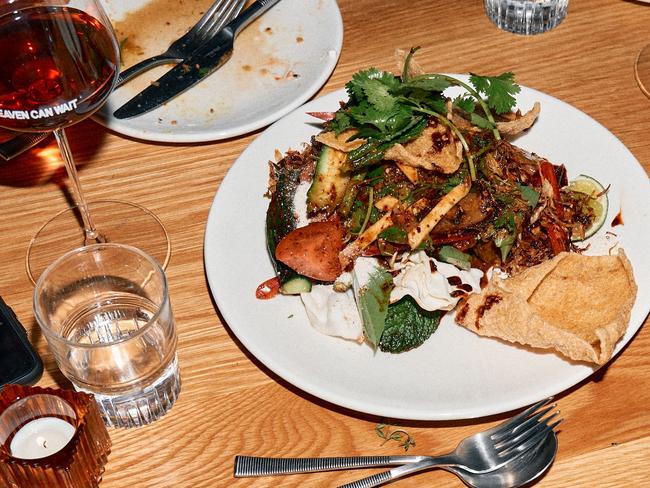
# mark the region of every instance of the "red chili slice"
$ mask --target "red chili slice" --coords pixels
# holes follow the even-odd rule
[[[324,121],[329,121],[334,119],[335,117],[335,112],[307,112],[307,114],[313,117],[320,119]]]
[[[264,299],[262,300],[270,299],[278,295],[280,289],[280,285],[279,281],[277,277],[273,277],[265,281],[257,287],[255,294],[257,299]]]
[[[564,215],[563,209],[561,202],[560,188],[556,176],[554,165],[546,161],[540,162],[540,175],[543,181],[548,182],[552,189],[553,195],[555,212],[558,218],[562,219]]]

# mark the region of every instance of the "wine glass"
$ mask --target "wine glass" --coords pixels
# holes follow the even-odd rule
[[[116,200],[86,202],[64,129],[86,118],[98,110],[116,85],[119,66],[119,46],[111,24],[98,0],[9,0],[0,3],[0,127],[21,132],[53,132],[64,163],[76,205],[57,214],[41,228],[31,240],[27,255],[27,272],[33,282],[52,261],[69,250],[85,245],[113,241],[138,247],[157,259],[165,267],[170,255],[169,238],[161,221],[144,207]]]

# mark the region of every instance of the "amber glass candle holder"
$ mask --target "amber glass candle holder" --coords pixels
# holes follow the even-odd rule
[[[11,385],[6,385],[0,392],[0,486],[12,488],[76,488],[97,487],[100,483],[111,446],[111,441],[93,396],[85,393],[57,389]]]

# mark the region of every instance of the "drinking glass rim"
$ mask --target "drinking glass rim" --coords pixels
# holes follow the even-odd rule
[[[135,339],[147,331],[158,318],[162,311],[165,302],[169,302],[168,285],[165,274],[161,266],[155,259],[145,252],[138,248],[127,244],[115,243],[99,243],[79,247],[71,250],[62,255],[52,262],[41,274],[38,279],[34,288],[33,299],[33,304],[34,314],[39,327],[44,334],[73,347],[88,348],[93,348],[108,347]],[[162,286],[163,298],[162,302],[150,319],[134,333],[124,338],[114,341],[106,343],[95,343],[88,344],[71,341],[60,334],[53,331],[50,327],[45,325],[42,314],[38,305],[38,291],[45,276],[55,267],[70,256],[84,252],[90,252],[103,247],[122,248],[128,251],[141,256],[151,264],[156,274],[162,278]]]

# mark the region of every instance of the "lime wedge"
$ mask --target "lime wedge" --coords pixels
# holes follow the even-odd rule
[[[572,241],[578,241],[586,239],[594,235],[603,225],[606,219],[608,211],[608,200],[607,193],[602,184],[592,177],[585,175],[580,175],[571,181],[567,187],[569,190],[586,194],[592,197],[587,201],[594,213],[595,218],[591,226],[585,230],[584,236],[572,236]]]

